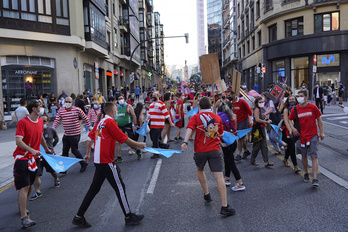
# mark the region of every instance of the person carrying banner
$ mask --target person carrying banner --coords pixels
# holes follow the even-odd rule
[[[105,179],[110,183],[116,194],[125,217],[125,222],[126,226],[139,224],[144,217],[144,215],[138,215],[131,212],[128,202],[125,189],[125,185],[121,177],[119,167],[114,162],[114,153],[116,141],[120,143],[125,143],[132,148],[136,149],[145,147],[145,143],[136,142],[123,133],[119,128],[114,119],[117,113],[117,107],[112,103],[105,103],[104,106],[105,117],[98,123],[88,135],[87,146],[87,150],[84,159],[88,161],[90,158],[91,145],[93,140],[95,145],[94,156],[95,174],[89,189],[85,196],[81,205],[77,213],[74,217],[72,221],[73,224],[83,228],[91,227],[91,224],[87,222],[84,216],[93,199],[98,193]]]
[[[18,205],[21,218],[21,224],[22,228],[27,228],[35,225],[37,223],[30,219],[27,213],[27,200],[31,190],[31,186],[34,182],[36,177],[38,167],[35,161],[35,158],[40,156],[40,144],[42,145],[46,153],[51,153],[47,145],[43,136],[43,121],[38,117],[44,113],[44,109],[37,100],[32,100],[28,103],[27,107],[29,115],[18,122],[16,132],[16,144],[17,146],[13,154],[15,161],[13,171],[14,181],[14,185],[18,193]]]
[[[190,120],[187,126],[184,142],[182,143],[181,148],[184,153],[187,150],[189,138],[191,137],[192,132],[196,130],[196,134],[194,142],[194,158],[197,169],[197,175],[204,193],[204,200],[211,203],[212,199],[208,187],[206,177],[204,171],[204,167],[207,161],[216,181],[221,201],[221,207],[220,214],[223,216],[230,216],[235,214],[235,210],[227,202],[227,198],[226,187],[223,174],[224,161],[220,149],[220,138],[222,138],[224,133],[222,121],[218,115],[214,114],[211,110],[211,102],[209,97],[203,97],[199,103],[199,113],[193,116]]]
[[[38,168],[37,176],[36,176],[34,184],[35,191],[34,195],[30,198],[30,201],[36,200],[38,198],[42,196],[42,194],[40,190],[41,184],[41,180],[40,176],[42,176],[43,172],[43,168],[45,168],[47,172],[51,173],[54,179],[54,187],[58,188],[59,186],[60,188],[60,182],[58,177],[58,173],[52,169],[52,167],[47,163],[45,159],[41,157],[35,160],[37,164]],[[39,117],[43,120],[43,126],[44,130],[43,135],[45,139],[47,146],[51,151],[55,156],[54,148],[58,143],[59,142],[59,138],[57,133],[56,130],[48,126],[49,123],[47,115],[43,115]]]

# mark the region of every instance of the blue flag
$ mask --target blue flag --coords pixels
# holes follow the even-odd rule
[[[179,121],[181,120],[179,119],[174,119],[174,124]]]
[[[146,133],[148,122],[145,122],[142,127],[135,131],[137,133],[140,135],[144,136],[145,137],[146,137]]]
[[[270,124],[273,129],[274,129],[276,133],[278,133],[279,127],[277,125],[271,124]]]
[[[228,146],[232,144],[238,139],[239,139],[239,137],[234,135],[235,134],[225,131],[224,130],[224,135],[222,139],[223,139],[223,140]]]
[[[242,138],[248,134],[252,129],[253,128],[248,128],[250,129],[238,130],[237,133],[238,137],[241,138]]]
[[[167,158],[171,157],[174,153],[182,153],[182,151],[180,150],[170,150],[166,149],[152,148],[145,147],[144,149],[149,152],[161,155],[166,157]]]
[[[88,134],[88,126],[86,124],[85,129],[85,133]]]
[[[186,115],[191,116],[191,117],[196,114],[198,113],[199,107],[200,106],[196,106],[196,107],[186,113]]]
[[[73,165],[78,162],[83,161],[83,159],[72,158],[54,155],[50,155],[45,153],[45,151],[41,145],[40,147],[41,155],[47,162],[57,173],[62,172],[64,172]]]

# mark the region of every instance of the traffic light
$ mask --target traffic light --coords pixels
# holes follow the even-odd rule
[[[266,72],[266,67],[263,63],[262,68],[262,73],[265,74]]]

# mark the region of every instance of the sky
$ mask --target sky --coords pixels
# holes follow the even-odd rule
[[[187,65],[190,65],[198,63],[197,47],[196,6],[196,0],[154,0],[153,3],[154,8],[154,12],[160,12],[160,21],[164,28],[164,36],[182,36],[186,33],[189,33],[189,42],[187,45],[184,38],[172,38],[164,39],[164,45],[165,61],[166,65],[185,65],[185,60],[187,60]]]

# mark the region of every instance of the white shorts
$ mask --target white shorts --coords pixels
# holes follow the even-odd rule
[[[328,96],[324,96],[324,101],[327,102]]]

